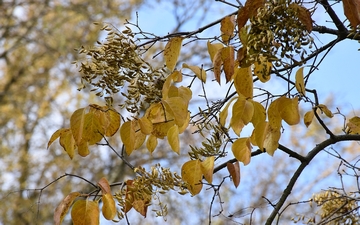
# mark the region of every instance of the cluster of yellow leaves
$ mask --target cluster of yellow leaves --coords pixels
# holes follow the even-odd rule
[[[189,123],[190,118],[190,114],[188,111],[188,105],[192,95],[191,90],[187,87],[176,87],[173,83],[182,81],[182,75],[180,71],[175,71],[170,74],[163,85],[161,102],[153,103],[146,111],[142,118],[138,118],[125,122],[120,129],[120,135],[125,147],[127,154],[129,155],[136,149],[141,147],[147,136],[146,145],[149,152],[153,152],[157,145],[157,140],[158,138],[162,139],[166,137],[173,151],[179,154],[180,150],[179,135],[185,130]]]
[[[54,215],[54,225],[60,225],[72,205],[71,215],[72,221],[74,225],[99,225],[99,217],[100,213],[99,208],[99,201],[94,201],[79,199],[73,204],[74,200],[78,197],[83,196],[78,192],[72,192],[63,199],[56,209]],[[102,213],[105,219],[109,220],[113,220],[117,212],[115,202],[113,197],[111,193],[110,186],[106,178],[102,178],[99,182],[98,185],[102,191],[102,195],[101,199],[103,204],[102,207]]]
[[[116,133],[119,128],[120,124],[120,115],[115,111],[107,106],[101,106],[93,104],[85,108],[81,108],[75,111],[72,115],[70,119],[70,128],[62,128],[56,131],[51,137],[48,143],[48,148],[59,137],[60,144],[64,149],[71,159],[73,158],[76,148],[79,155],[84,157],[89,154],[89,150],[88,146],[93,145],[100,141],[104,136],[112,136]]]

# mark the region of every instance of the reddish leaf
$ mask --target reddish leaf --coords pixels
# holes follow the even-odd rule
[[[355,27],[360,24],[360,0],[343,0],[344,13],[347,18],[350,22],[350,23],[353,28],[357,28]]]
[[[229,163],[228,161],[227,166],[227,168],[230,174],[233,181],[235,187],[237,188],[240,182],[240,166],[239,161],[234,162],[236,163]]]

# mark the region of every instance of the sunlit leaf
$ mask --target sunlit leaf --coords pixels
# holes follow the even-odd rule
[[[311,111],[306,112],[304,116],[304,123],[306,126],[307,127],[312,123],[314,116],[314,110],[309,110]]]
[[[179,93],[178,97],[181,97],[187,104],[187,106],[192,97],[192,92],[190,88],[189,87],[185,87],[181,86],[178,89],[178,95]]]
[[[298,92],[303,96],[305,96],[305,87],[303,71],[304,67],[301,67],[301,68],[297,70],[295,78],[295,86]]]
[[[105,219],[109,220],[113,220],[117,213],[116,206],[113,196],[112,197],[111,193],[105,193],[107,194],[103,194],[102,199],[103,204],[102,209],[102,213]]]
[[[178,58],[180,54],[181,47],[183,38],[181,37],[174,37],[173,39],[172,37],[166,45],[164,51],[164,56],[166,64],[166,67],[171,71],[173,71],[175,68]]]
[[[153,135],[149,135],[147,139],[146,146],[149,152],[152,153],[155,149],[158,143],[157,138],[157,137]]]
[[[151,134],[157,137],[158,138],[162,139],[166,136],[167,136],[168,131],[171,127],[175,125],[175,121],[174,120],[170,120],[170,121],[154,124],[153,125],[153,130]]]
[[[135,199],[132,204],[135,210],[141,214],[142,216],[146,217],[147,211],[147,209],[149,205],[151,198],[151,196],[142,196],[142,198],[140,199]]]
[[[208,41],[207,44],[208,53],[209,53],[211,61],[214,62],[214,58],[217,52],[224,47],[223,44],[219,43],[215,43],[215,44],[210,43],[210,41]]]
[[[245,103],[244,110],[242,115],[241,118],[244,124],[245,125],[246,125],[252,120],[254,113],[254,107],[252,102],[248,100],[246,100]]]
[[[164,106],[160,103],[154,103],[146,110],[145,117],[146,117],[154,124],[166,122],[167,119],[171,119],[170,118],[166,118],[165,114],[165,110]],[[169,117],[170,115],[166,116]]]
[[[191,160],[187,162],[182,166],[181,171],[181,175],[183,180],[189,185],[188,188],[189,192],[193,195],[199,194],[202,188],[202,184],[201,182],[203,174],[201,168],[201,164],[200,160],[196,159],[197,160]]]
[[[180,145],[179,134],[179,130],[177,125],[173,125],[168,131],[167,133],[167,137],[170,147],[171,145],[172,150],[178,154],[180,154]]]
[[[356,116],[349,119],[349,120],[347,124],[346,123],[347,128],[346,131],[350,134],[360,134],[360,117]]]
[[[267,112],[268,116],[269,125],[274,128],[276,129],[281,127],[281,124],[282,118],[278,109],[278,104],[280,100],[278,99],[277,99],[272,102],[271,102]]]
[[[143,117],[138,120],[138,121],[140,128],[141,132],[146,135],[150,134],[151,133],[153,129],[153,125],[151,121],[146,117]]]
[[[111,193],[111,190],[110,185],[108,181],[105,177],[102,177],[98,183],[98,185],[101,189],[103,194],[110,193]]]
[[[132,121],[128,121],[124,123],[123,124],[120,129],[120,136],[123,143],[125,147],[126,152],[129,156],[132,153],[135,148],[135,130],[134,125]]]
[[[344,0],[342,1],[343,3],[344,13],[353,28],[356,28],[360,23],[360,0]]]
[[[215,55],[213,59],[213,70],[216,81],[220,84],[221,82],[221,68],[223,64],[222,57],[222,49],[219,49]]]
[[[81,195],[79,192],[73,192],[71,193],[65,197],[57,207],[55,210],[54,217],[54,224],[56,225],[60,225],[62,222],[67,213],[71,206],[73,202],[77,197]]]
[[[201,165],[201,169],[204,177],[207,182],[211,184],[212,182],[213,177],[214,161],[214,156],[209,156],[211,157],[207,157],[204,161],[202,161],[200,165]]]
[[[113,136],[116,133],[120,126],[121,122],[120,114],[115,111],[112,109],[107,109],[103,116],[105,116],[107,123],[102,123],[103,127],[104,125],[105,135],[109,137]]]
[[[62,128],[60,129],[59,129],[53,133],[53,134],[49,140],[47,147],[48,149],[52,143],[58,138],[63,134],[61,133],[63,133],[69,130],[70,129]]]
[[[80,156],[84,157],[90,154],[90,152],[88,146],[88,142],[86,141],[82,141],[76,145],[78,146],[77,147],[78,153]]]
[[[290,125],[295,125],[299,123],[300,121],[300,117],[298,105],[298,97],[293,98],[291,99],[284,96],[283,96],[279,98],[278,109],[281,117],[284,121]]]
[[[224,126],[225,126],[226,121],[228,114],[228,109],[231,104],[234,100],[237,100],[237,97],[233,97],[235,98],[230,99],[227,103],[223,109],[219,114],[219,120],[221,125]]]
[[[134,150],[138,149],[142,146],[145,141],[146,137],[146,135],[141,132],[140,123],[139,125],[139,120],[133,120],[132,123],[133,121],[133,126],[135,131],[135,135],[134,139],[135,141],[134,146]]]
[[[244,95],[247,98],[252,98],[253,96],[253,78],[250,66],[245,68],[237,68],[235,69],[234,78],[234,85],[236,89],[237,93]]]
[[[225,74],[226,82],[226,83],[230,81],[232,79],[234,72],[234,67],[235,63],[234,58],[234,48],[233,46],[229,46],[224,48],[223,48],[221,52],[221,59],[223,63],[223,69]]]
[[[237,188],[240,183],[240,166],[239,161],[234,162],[236,163],[232,163],[228,162],[227,164],[227,168],[232,179],[235,187]]]
[[[71,211],[71,216],[73,224],[74,225],[99,225],[99,210],[98,203],[94,201],[84,200],[79,200],[74,203],[74,204]]]
[[[268,125],[267,127],[266,134],[266,135],[263,146],[266,151],[269,155],[273,156],[273,155],[275,151],[278,147],[281,134],[280,132],[280,128],[277,128],[275,129]]]
[[[234,155],[237,160],[244,163],[244,165],[248,165],[250,163],[251,157],[251,148],[250,139],[248,138],[238,138],[232,145],[232,151]]]
[[[83,130],[84,128],[82,139],[88,141],[89,145],[91,145],[95,144],[100,141],[103,137],[104,132],[104,128],[101,123],[100,116],[98,112],[96,112],[100,110],[90,110],[90,112],[84,115],[84,121]],[[102,113],[101,110],[100,113]]]
[[[75,141],[78,146],[80,142],[82,142],[83,137],[85,114],[85,108],[80,108],[73,113],[70,119],[70,127]]]
[[[329,110],[327,106],[323,104],[320,104],[316,107],[319,108],[327,117],[331,118],[333,117],[333,113]]]
[[[180,97],[173,97],[166,100],[164,100],[162,101],[168,116],[169,114],[174,116],[175,122],[178,126],[182,126],[186,121],[187,114],[188,110],[188,104]],[[170,120],[172,118],[167,118],[167,120]]]
[[[73,137],[72,133],[70,129],[65,129],[62,133],[59,140],[60,145],[62,146],[68,155],[69,155],[70,159],[72,159],[75,153],[75,147],[76,149],[75,141]]]
[[[244,96],[240,95],[239,96],[237,100],[234,104],[232,108],[232,116],[230,122],[230,126],[237,135],[240,136],[240,133],[243,127],[244,127],[244,123],[242,119],[246,102],[246,100]]]
[[[173,82],[178,82],[182,80],[182,75],[180,71],[176,70],[175,70],[167,77],[163,85],[162,90],[162,99],[167,99],[169,94],[169,90]]]
[[[266,117],[266,111],[264,107],[261,103],[251,100],[250,101],[252,102],[254,109],[254,114],[251,120],[251,123],[255,126],[260,122],[261,122],[265,121]]]
[[[268,59],[264,56],[260,55],[262,56],[259,56],[259,61],[256,61],[254,64],[254,74],[258,77],[260,81],[264,83],[270,80],[270,74],[272,66],[272,63],[268,61]]]
[[[185,63],[181,66],[184,68],[187,68],[194,72],[198,79],[199,78],[202,82],[206,83],[206,76],[207,78],[206,71],[204,69],[197,66],[191,66]]]
[[[235,25],[235,20],[234,22],[235,16],[233,15],[231,16],[227,16],[221,20],[220,27],[221,25],[220,29],[222,33],[221,37],[224,43],[228,43],[233,36]]]
[[[265,151],[264,146],[264,142],[266,137],[266,133],[268,128],[268,122],[264,120],[256,124],[255,129],[254,127],[253,138],[255,143],[259,148],[260,150]]]

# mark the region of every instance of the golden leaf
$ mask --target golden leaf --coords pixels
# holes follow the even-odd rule
[[[81,195],[79,192],[73,192],[71,193],[65,197],[57,207],[55,210],[54,217],[54,224],[56,225],[60,225],[71,206],[73,202],[77,197]]]
[[[256,124],[255,129],[254,127],[253,137],[252,137],[254,141],[259,148],[260,150],[265,151],[264,147],[264,143],[266,136],[266,132],[268,128],[267,128],[269,123],[268,122],[264,120]]]
[[[214,161],[214,156],[209,156],[211,157],[207,157],[204,161],[202,161],[200,165],[201,165],[201,169],[203,174],[206,181],[211,184],[212,182],[213,177]]]
[[[327,117],[331,118],[333,117],[333,113],[329,110],[327,106],[323,104],[320,104],[316,107],[319,108]]]
[[[113,136],[117,131],[119,129],[121,122],[120,114],[118,113],[114,110],[107,107],[106,112],[101,114],[104,118],[102,122],[105,132],[105,135],[109,137]]]
[[[244,127],[244,123],[242,119],[246,102],[246,100],[244,96],[240,95],[239,96],[237,100],[234,104],[232,108],[232,116],[230,122],[230,126],[237,135],[240,136],[240,133],[243,127]]]
[[[172,86],[172,82],[178,82],[182,80],[182,76],[181,72],[176,70],[177,71],[173,71],[166,79],[163,85],[162,92],[162,99],[167,99],[169,94],[170,87]]]
[[[351,25],[354,29],[360,24],[360,0],[343,0],[344,13]]]
[[[244,124],[245,125],[246,125],[252,120],[254,113],[254,106],[252,102],[248,100],[246,100],[245,103],[244,110],[242,115],[241,118]]]
[[[202,82],[206,83],[206,76],[207,78],[206,71],[204,69],[197,66],[191,66],[185,63],[181,66],[184,68],[187,68],[194,72],[198,79],[199,78]]]
[[[75,141],[73,137],[72,133],[70,129],[65,129],[62,133],[59,141],[60,145],[64,148],[65,152],[69,155],[70,159],[72,159],[75,153],[76,146]]]
[[[219,43],[215,43],[215,44],[210,43],[210,41],[208,41],[207,44],[207,49],[210,56],[211,61],[214,63],[214,58],[217,52],[224,47],[223,44]]]
[[[157,138],[157,137],[153,135],[149,135],[147,139],[146,146],[149,152],[152,153],[155,149],[158,143]]]
[[[89,145],[91,145],[95,144],[100,141],[103,137],[104,131],[104,127],[102,126],[100,117],[99,113],[103,113],[102,111],[98,110],[90,110],[90,112],[86,114],[85,114],[84,118],[83,131],[82,139],[88,141]]]
[[[272,66],[272,63],[268,61],[266,57],[261,55],[260,57],[259,55],[259,61],[256,61],[254,64],[254,74],[258,77],[260,81],[264,83],[270,80],[270,74]]]
[[[277,129],[281,127],[281,122],[282,118],[278,109],[278,104],[280,100],[280,98],[279,98],[271,102],[267,112],[268,116],[269,125],[273,128]]]
[[[186,114],[186,118],[184,124],[181,126],[179,126],[179,134],[183,133],[186,129],[188,126],[190,122],[190,112],[187,112]]]
[[[84,157],[90,154],[90,152],[88,146],[88,142],[83,140],[82,142],[81,140],[81,142],[77,144],[78,153],[80,156]]]
[[[196,159],[197,160],[191,160],[183,164],[182,168],[181,169],[181,175],[183,180],[188,184],[188,188],[189,192],[193,195],[199,194],[202,188],[202,184],[201,182],[203,174],[201,168],[201,164],[200,160]]]
[[[134,126],[133,121],[127,121],[121,126],[120,131],[120,136],[123,143],[125,147],[126,152],[129,156],[132,153],[135,148],[135,130]]]
[[[221,67],[223,63],[222,58],[222,49],[219,49],[215,55],[213,61],[213,70],[216,81],[220,84],[221,82]]]
[[[227,166],[227,168],[232,179],[235,187],[237,188],[240,183],[240,168],[239,161],[234,162],[236,163],[229,163],[228,161]]]
[[[146,117],[143,117],[138,120],[138,121],[140,128],[141,132],[146,135],[150,134],[151,133],[153,129],[153,125],[150,120]]]
[[[168,131],[167,133],[167,137],[170,147],[171,145],[172,150],[178,154],[180,154],[180,145],[179,134],[179,130],[177,125],[173,125]]]
[[[232,151],[235,157],[238,161],[243,162],[244,165],[248,165],[250,163],[251,157],[251,149],[250,138],[238,138],[232,145]]]
[[[232,16],[228,16],[222,19],[221,22],[220,26],[221,25],[220,29],[222,33],[221,37],[224,43],[228,43],[233,36],[234,35],[235,23],[234,19],[235,17],[233,14]]]
[[[253,96],[253,78],[250,66],[245,68],[237,68],[235,69],[234,78],[234,85],[238,94],[242,94],[243,95],[247,98],[252,98]]]
[[[183,38],[181,37],[174,37],[173,39],[172,37],[166,45],[164,51],[164,56],[166,64],[166,67],[171,71],[173,71],[175,68],[178,58],[180,54],[181,47]]]
[[[237,100],[238,97],[235,97],[233,98],[227,102],[227,103],[224,108],[219,114],[219,120],[221,125],[224,126],[225,126],[226,121],[228,114],[228,109],[231,103],[235,100]]]
[[[298,97],[291,99],[284,96],[283,96],[279,98],[278,109],[281,117],[284,121],[290,125],[295,125],[299,123],[300,121],[300,117],[298,105]]]
[[[84,124],[85,112],[85,108],[80,108],[73,113],[70,119],[70,127],[75,141],[78,146],[80,142],[82,142],[83,137],[83,133],[84,129],[83,130]]]
[[[105,219],[109,220],[113,220],[117,213],[116,206],[113,196],[112,197],[111,193],[105,193],[107,194],[103,194],[102,199],[103,204],[102,209],[102,213]]]
[[[360,134],[360,117],[356,116],[354,117],[352,117],[346,125],[347,126],[346,129],[347,133],[352,134]]]
[[[234,48],[233,46],[230,46],[223,48],[221,52],[221,59],[223,63],[223,69],[225,74],[226,82],[227,83],[231,80],[234,73],[234,62],[235,64],[234,57]]]
[[[71,216],[73,224],[74,225],[99,225],[99,210],[97,202],[93,201],[83,200],[79,200],[74,203],[74,204],[71,211]]]
[[[174,119],[176,124],[179,126],[183,126],[183,125],[186,121],[187,117],[188,107],[187,103],[180,97],[173,97],[166,100],[163,100],[162,102],[164,106],[168,121]],[[169,116],[172,115],[172,117]]]
[[[280,128],[277,128],[275,129],[268,125],[267,127],[266,134],[263,146],[266,151],[269,155],[273,156],[273,155],[275,151],[278,147],[281,134],[280,132]]]
[[[181,86],[178,89],[178,97],[180,97],[188,104],[192,97],[192,92],[190,88],[189,87],[185,87]]]
[[[254,114],[251,120],[251,122],[254,126],[254,127],[260,122],[261,122],[265,121],[266,117],[266,111],[264,107],[261,103],[251,100],[250,101],[252,102],[254,110]]]
[[[304,67],[301,67],[301,68],[297,70],[295,77],[295,86],[300,95],[305,96],[306,90],[305,92],[305,87],[303,71]]]
[[[304,123],[306,126],[307,127],[311,124],[314,117],[314,110],[312,110],[307,112],[306,112],[304,116]]]
[[[49,140],[47,147],[48,148],[49,148],[51,144],[65,132],[66,132],[70,129],[64,128],[60,128],[62,129],[59,129],[53,133],[53,134]]]

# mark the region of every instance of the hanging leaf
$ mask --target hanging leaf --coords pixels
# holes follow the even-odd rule
[[[65,152],[67,153],[71,160],[72,159],[73,159],[75,152],[76,147],[74,138],[73,137],[72,133],[70,129],[65,129],[62,133],[59,140],[60,145],[64,148]]]
[[[221,125],[224,126],[225,126],[226,121],[228,114],[228,109],[231,104],[235,99],[236,101],[238,97],[233,97],[235,98],[230,99],[227,103],[223,109],[219,114],[219,120]]]
[[[360,0],[343,0],[344,13],[351,25],[354,29],[360,24]]]
[[[125,200],[124,213],[126,213],[131,210],[133,206],[132,205],[132,204],[134,200],[134,195],[132,191],[133,187],[133,180],[127,180],[126,183],[126,187]]]
[[[216,81],[220,84],[221,82],[221,67],[223,63],[222,58],[222,49],[219,49],[217,53],[215,54],[213,62],[213,70]]]
[[[254,107],[252,102],[248,100],[246,100],[245,103],[243,114],[242,113],[241,120],[243,121],[244,125],[246,125],[252,120],[254,113]]]
[[[217,52],[224,47],[223,44],[219,43],[215,43],[215,44],[210,43],[210,41],[208,41],[207,44],[207,49],[210,56],[211,61],[214,63],[214,58]]]
[[[238,138],[232,145],[232,151],[234,155],[237,160],[244,163],[244,165],[248,165],[250,163],[251,157],[251,149],[250,138]]]
[[[352,134],[360,134],[360,117],[357,116],[350,118],[347,124],[345,125],[347,126],[346,129],[347,133]]]
[[[190,121],[190,112],[187,112],[185,121],[183,125],[179,127],[179,134],[183,133],[189,125]]]
[[[227,168],[232,179],[235,187],[237,188],[240,183],[240,166],[239,161],[234,162],[236,163],[229,163],[228,161],[227,166]]]
[[[305,96],[305,87],[303,71],[304,67],[302,67],[296,72],[295,79],[295,86],[300,95]]]
[[[224,48],[223,48],[221,52],[221,59],[223,63],[223,69],[225,74],[226,82],[227,83],[232,79],[234,72],[234,48],[233,46],[229,46]]]
[[[106,112],[102,114],[101,114],[104,118],[102,124],[104,128],[105,132],[105,136],[110,137],[114,135],[116,133],[120,126],[121,122],[120,114],[118,113],[114,110],[107,107]]]
[[[110,193],[111,193],[111,190],[110,185],[108,181],[105,177],[102,177],[98,183],[99,188],[100,187],[103,194]]]
[[[257,14],[257,12],[259,8],[264,6],[265,4],[265,0],[247,0],[244,7],[248,8],[249,18],[255,17]]]
[[[241,131],[244,126],[244,123],[242,119],[246,102],[246,100],[244,96],[240,95],[239,96],[237,100],[234,104],[232,108],[232,116],[230,121],[230,125],[234,132],[239,136]]]
[[[153,125],[150,120],[146,117],[143,117],[138,120],[138,121],[140,128],[141,132],[146,135],[148,135],[152,132],[153,128]]]
[[[267,153],[272,156],[277,149],[279,145],[280,135],[281,137],[280,128],[277,128],[275,129],[268,125],[266,130],[266,134],[263,146]]]
[[[111,193],[105,193],[107,194],[103,194],[102,199],[103,204],[102,209],[102,213],[105,219],[109,220],[113,220],[117,213],[116,206],[113,196],[112,197]]]
[[[97,202],[93,201],[85,200],[79,200],[74,203],[74,204],[71,211],[71,216],[73,224],[74,225],[99,225],[99,210]]]
[[[202,161],[200,165],[201,165],[201,170],[203,174],[206,181],[211,184],[212,182],[213,177],[214,163],[214,156],[209,156],[211,157],[207,157],[204,161]]]
[[[188,188],[189,192],[193,195],[197,195],[201,191],[202,187],[202,183],[201,182],[203,174],[201,168],[201,164],[200,160],[196,159],[197,160],[191,160],[187,162],[182,166],[181,171],[181,175],[183,180],[188,184]]]
[[[171,71],[173,71],[175,68],[178,58],[180,54],[181,47],[183,38],[181,37],[175,37],[171,39],[170,39],[168,43],[166,45],[164,51],[164,56],[166,64],[166,67]]]
[[[261,55],[260,54],[258,61],[257,60],[254,64],[254,74],[258,77],[260,81],[264,83],[270,80],[270,74],[272,66],[272,63],[268,61],[266,57]]]
[[[327,106],[323,104],[320,104],[316,107],[319,108],[327,117],[331,118],[333,117],[333,113],[329,110]]]
[[[270,103],[267,114],[268,114],[268,118],[269,124],[272,128],[276,129],[280,129],[281,125],[282,118],[280,115],[279,109],[278,108],[278,104],[280,100],[280,98],[277,99]]]
[[[179,130],[177,125],[174,125],[168,130],[167,135],[168,140],[170,147],[171,145],[172,150],[178,154],[180,154],[180,145],[179,134]]]
[[[233,15],[231,16],[227,16],[221,20],[220,29],[222,33],[221,37],[224,43],[229,43],[230,39],[233,37],[234,33],[235,25],[235,20],[234,22],[235,16]]]
[[[245,25],[249,18],[249,14],[248,10],[246,6],[245,6],[241,8],[240,8],[237,15],[237,24],[239,32],[240,32],[240,31]],[[239,33],[239,37],[241,36]],[[244,44],[246,43],[241,42]]]
[[[174,117],[175,122],[178,126],[182,126],[186,121],[187,114],[188,110],[188,104],[180,97],[173,97],[166,100],[163,100],[162,102],[168,115],[173,115]],[[167,116],[167,120],[171,120],[173,118],[171,118]]]
[[[314,110],[312,110],[307,112],[306,112],[304,116],[304,123],[306,126],[307,127],[311,124],[314,117]]]
[[[278,107],[279,113],[281,117],[284,121],[290,125],[295,125],[299,123],[300,121],[300,117],[298,105],[298,97],[296,97],[292,99],[282,96],[279,100]]]
[[[289,8],[291,8],[295,11],[296,11],[298,18],[301,22],[306,28],[306,29],[309,33],[311,32],[313,27],[312,24],[313,20],[312,22],[311,13],[307,9],[300,5],[296,3],[291,3],[290,5],[289,3]]]
[[[73,113],[70,119],[70,127],[75,141],[78,146],[82,141],[83,137],[85,114],[85,108],[80,108]]]
[[[62,128],[60,129],[59,129],[53,133],[53,134],[49,140],[47,147],[47,149],[49,148],[51,144],[65,132],[69,130],[70,129]]]
[[[101,122],[100,117],[98,111],[101,113],[104,113],[98,110],[89,110],[91,111],[84,116],[83,132],[82,139],[88,141],[89,145],[92,145],[98,143],[103,137],[104,132],[105,134],[104,128],[100,122]]]
[[[54,217],[54,224],[56,225],[60,225],[71,206],[73,202],[77,197],[81,195],[79,192],[73,192],[71,193],[65,197],[57,207],[55,210]]]
[[[264,147],[264,143],[266,136],[268,128],[268,122],[264,120],[256,124],[255,129],[254,127],[253,138],[255,143],[259,148],[260,150],[265,151]]]
[[[176,70],[177,71],[173,71],[166,79],[163,85],[162,90],[162,99],[166,100],[168,98],[170,87],[172,86],[172,82],[179,82],[179,80],[182,80],[182,76],[181,72]]]
[[[250,65],[249,67],[241,68],[236,68],[234,74],[234,85],[238,94],[242,94],[243,95],[247,98],[252,98],[253,96],[253,78],[251,70],[251,69]]]
[[[134,126],[133,121],[127,121],[121,126],[120,131],[120,136],[123,143],[125,147],[126,152],[129,156],[132,153],[135,148],[135,130]]]
[[[202,82],[206,83],[206,76],[207,78],[206,71],[204,69],[197,66],[189,66],[189,65],[185,63],[181,66],[184,68],[187,68],[194,72],[198,79],[199,78]]]
[[[254,111],[253,118],[252,116],[251,122],[254,126],[254,127],[260,122],[261,122],[265,121],[266,117],[266,111],[264,107],[261,103],[251,100],[249,101],[251,101],[253,105]]]
[[[153,135],[149,135],[147,139],[146,146],[149,152],[152,153],[155,149],[158,143],[157,139],[158,138]]]

